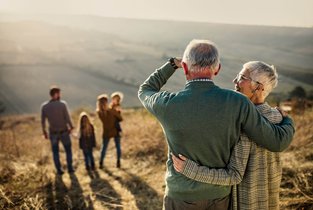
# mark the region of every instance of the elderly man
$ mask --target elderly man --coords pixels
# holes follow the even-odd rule
[[[59,157],[59,141],[61,141],[64,147],[66,154],[68,172],[73,173],[74,171],[72,165],[72,155],[70,133],[72,131],[73,127],[69,114],[67,109],[66,102],[60,100],[61,92],[60,88],[54,86],[50,88],[50,92],[51,100],[44,103],[41,108],[41,120],[43,133],[45,138],[48,139],[48,134],[46,130],[46,118],[49,123],[49,136],[52,148],[53,156],[54,163],[58,174],[61,175],[64,173],[61,168],[61,165]]]
[[[183,60],[172,58],[164,65],[153,73],[140,87],[138,94],[139,98],[146,109],[156,116],[162,125],[165,133],[170,153],[176,154],[185,154],[190,159],[194,160],[199,164],[211,167],[225,167],[229,160],[232,149],[239,139],[240,132],[243,131],[258,144],[272,151],[283,151],[290,143],[294,134],[293,121],[286,116],[280,125],[273,125],[260,115],[248,98],[234,91],[220,88],[213,83],[214,77],[218,75],[221,66],[218,51],[214,43],[206,40],[194,40],[189,43],[184,53]],[[163,209],[228,209],[231,186],[221,186],[202,183],[189,179],[175,171],[170,156],[167,158],[166,188]],[[178,67],[183,67],[187,81],[185,88],[179,92],[173,93],[160,90]]]

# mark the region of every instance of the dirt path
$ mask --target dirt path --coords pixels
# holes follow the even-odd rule
[[[161,209],[162,203],[162,190],[158,189],[160,185],[156,185],[151,178],[144,181],[153,171],[145,170],[145,166],[137,163],[130,159],[122,161],[122,168],[119,169],[115,167],[115,157],[109,155],[105,160],[106,165],[104,169],[98,169],[94,171],[86,171],[83,163],[83,159],[79,157],[78,151],[73,155],[77,157],[76,161],[74,161],[75,173],[70,174],[66,173],[61,176],[54,173],[53,166],[52,164],[49,168],[48,176],[50,181],[45,187],[46,208],[51,209],[134,209]],[[114,148],[110,148],[108,153],[115,153]],[[159,171],[160,175],[164,173],[164,171]]]

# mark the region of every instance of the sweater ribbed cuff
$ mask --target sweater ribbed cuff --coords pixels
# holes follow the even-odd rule
[[[182,174],[191,179],[195,179],[196,175],[197,175],[198,169],[197,170],[198,166],[197,163],[194,162],[194,161],[187,159],[185,162],[185,164],[183,168]]]

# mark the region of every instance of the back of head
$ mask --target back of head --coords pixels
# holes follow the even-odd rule
[[[59,96],[55,96],[60,93],[61,90],[58,86],[54,85],[50,87],[49,93],[52,98],[55,98]]]
[[[215,43],[212,42],[208,40],[197,40],[195,39],[190,42],[187,46],[184,53],[182,61],[186,63],[190,72],[198,72],[205,68],[209,68],[212,70],[218,67],[219,63],[220,63],[218,50],[215,44]]]
[[[103,111],[104,110],[104,106],[108,103],[108,95],[106,94],[102,94],[98,96],[97,99],[97,107],[96,111],[99,112]]]
[[[264,97],[268,96],[269,93],[277,86],[278,80],[278,75],[274,66],[261,61],[251,61],[244,64],[243,67],[249,71],[250,75],[250,76],[252,80],[262,84],[264,89],[263,93]]]
[[[79,121],[82,122],[82,119],[85,118],[88,120],[89,123],[89,115],[84,111],[80,113],[79,117]]]
[[[81,112],[79,117],[78,124],[77,129],[78,127],[78,132],[77,132],[79,136],[83,135],[86,136],[90,136],[92,133],[92,124],[91,124],[89,115],[85,112]]]

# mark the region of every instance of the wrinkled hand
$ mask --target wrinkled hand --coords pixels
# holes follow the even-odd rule
[[[175,64],[178,68],[182,68],[182,63],[181,65],[182,61],[182,58],[176,57],[175,56],[174,61]]]
[[[182,155],[179,154],[179,157],[177,157],[173,154],[171,154],[174,165],[175,170],[180,173],[182,172],[185,166],[187,158]]]
[[[288,115],[288,113],[284,111],[280,108],[279,107],[275,107],[281,114],[283,117],[287,117]]]

